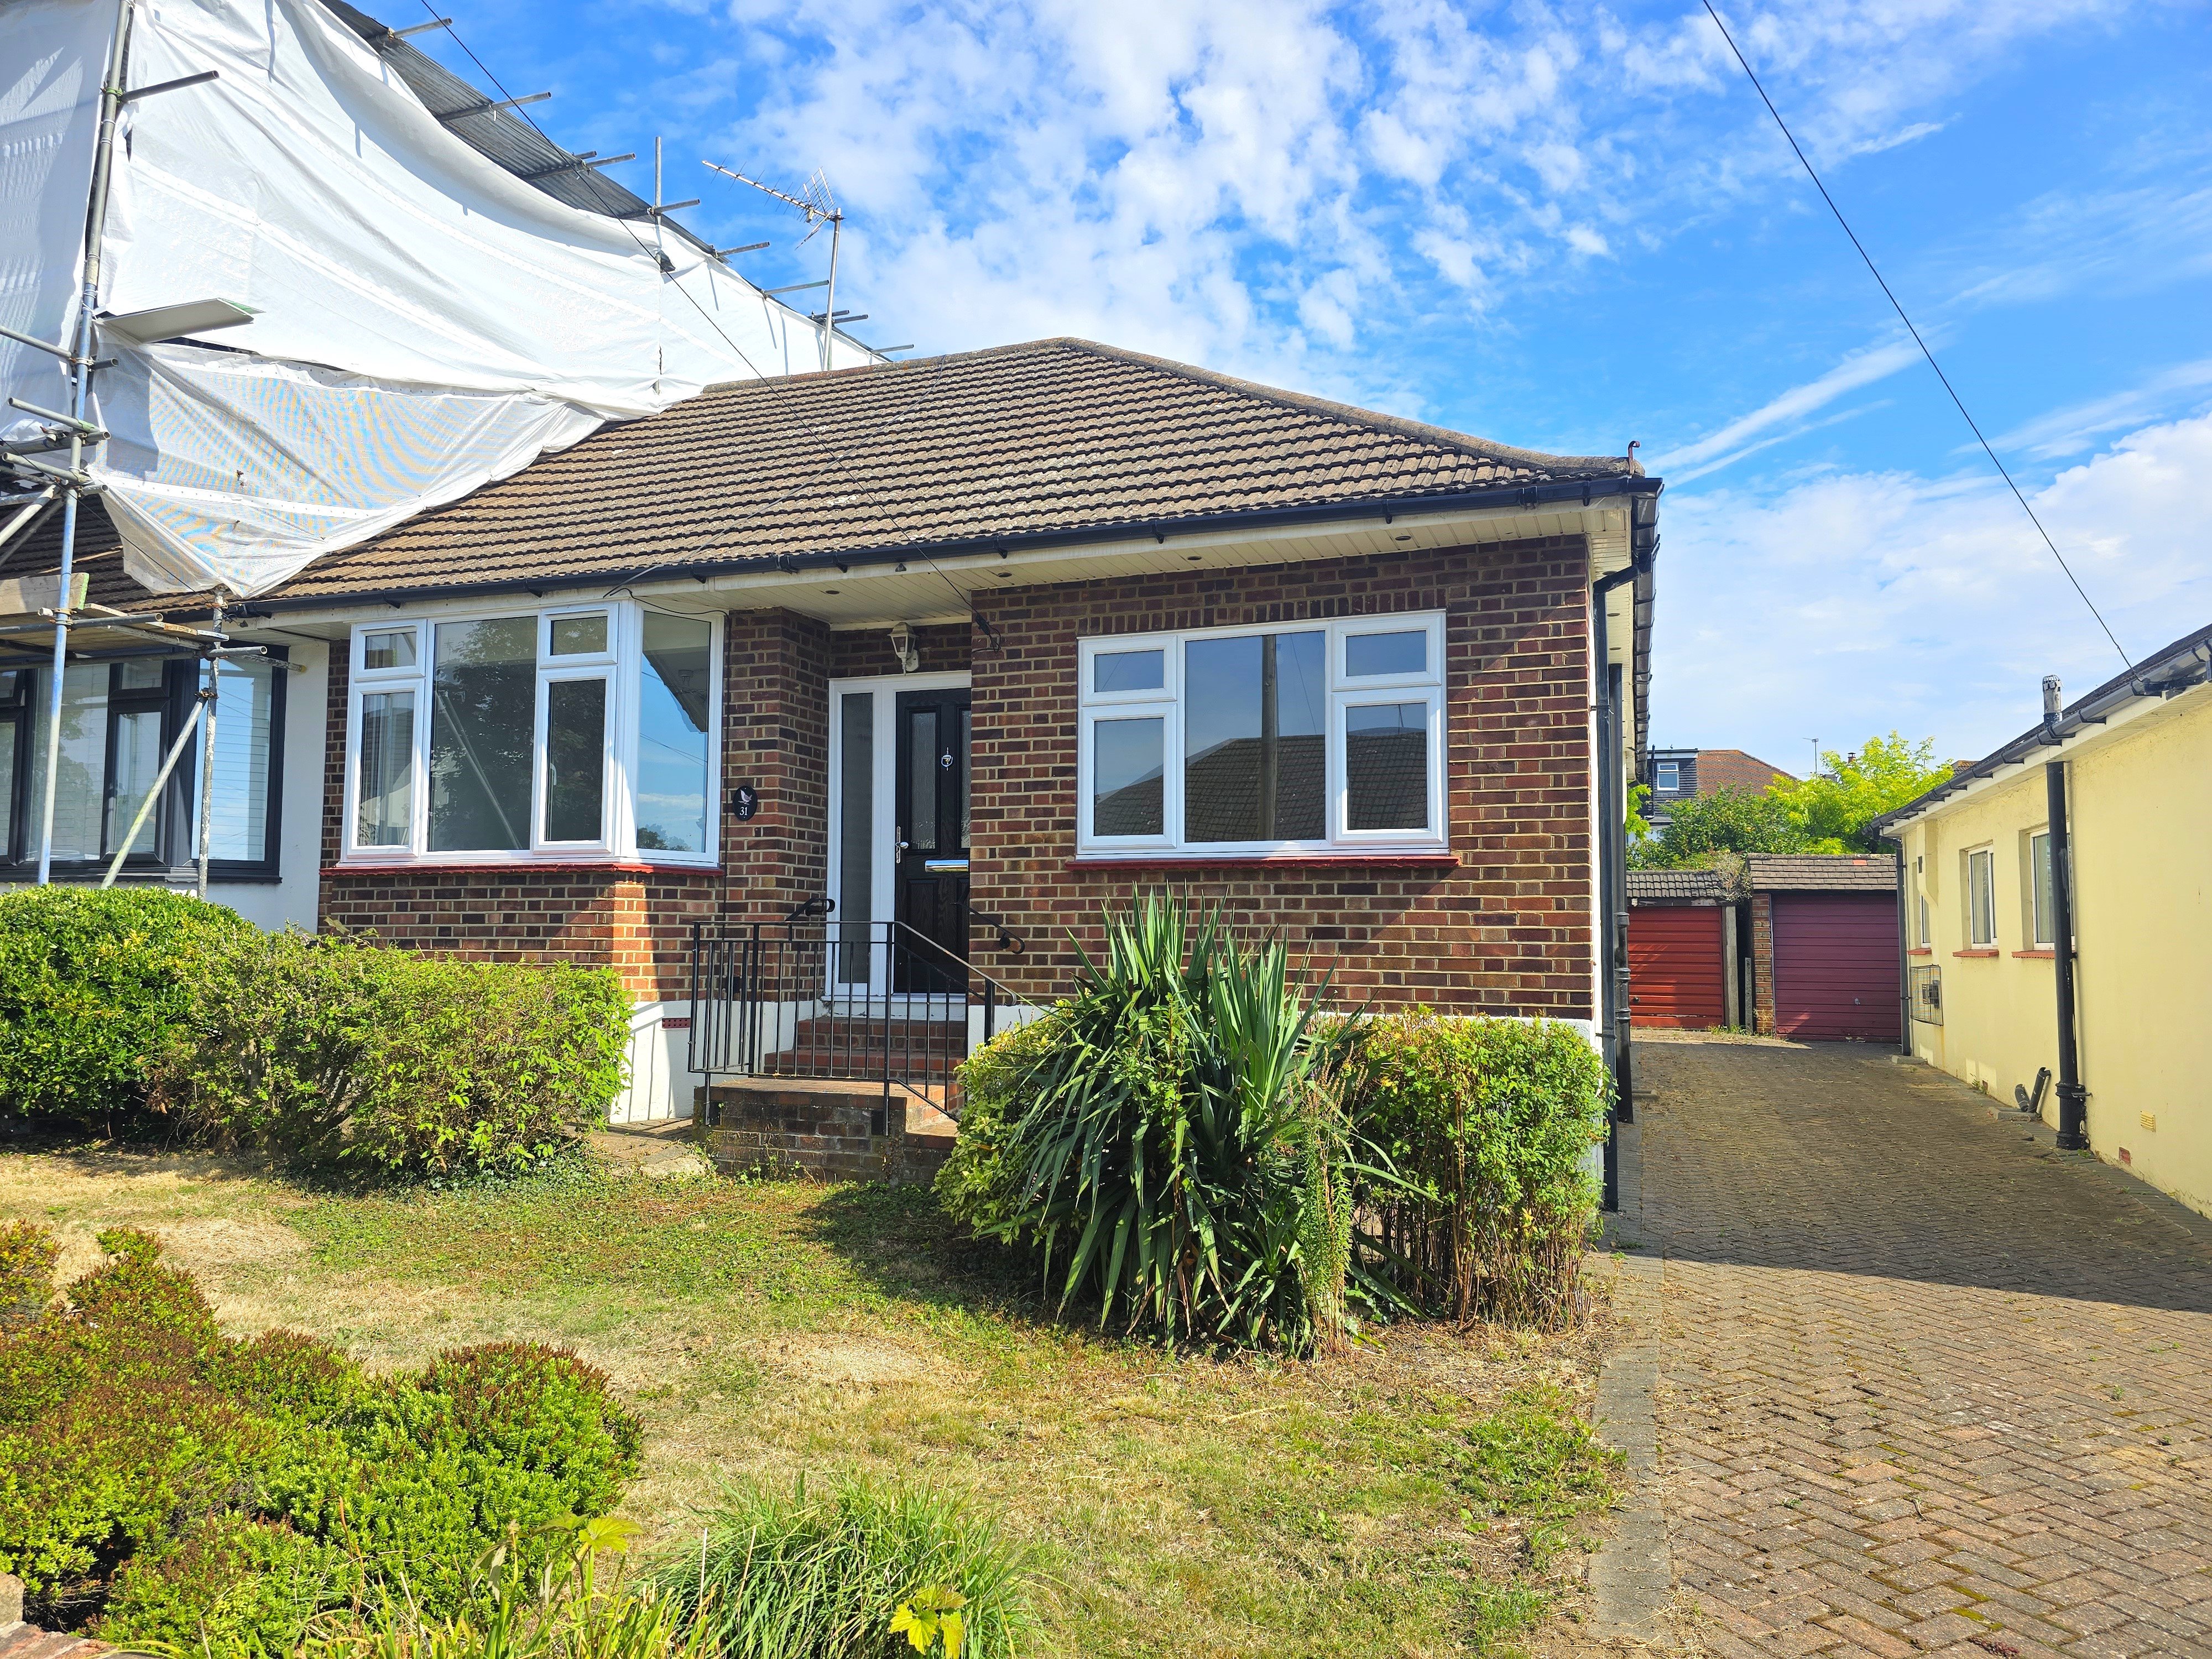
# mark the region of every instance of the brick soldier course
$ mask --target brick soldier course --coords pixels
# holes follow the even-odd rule
[[[1663,1501],[1677,1587],[1706,1613],[1699,1632],[1709,1651],[1731,1656],[1804,1655],[2212,1655],[2212,1224],[2114,1170],[2057,1150],[2013,1112],[1928,1069],[1893,1065],[1881,1049],[1692,1041],[1638,1043],[1641,1208],[1621,1230],[1664,1258],[1659,1417]]]

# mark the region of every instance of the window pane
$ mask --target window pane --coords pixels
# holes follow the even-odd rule
[[[1371,676],[1425,673],[1428,667],[1426,657],[1427,630],[1419,629],[1398,632],[1348,635],[1346,640],[1346,674],[1352,678]]]
[[[607,757],[605,726],[606,681],[594,679],[555,681],[547,686],[545,805],[545,839],[549,842],[597,842],[602,838],[604,789]]]
[[[1680,787],[1679,763],[1665,762],[1657,764],[1656,770],[1656,787],[1662,791],[1674,791]]]
[[[363,635],[363,666],[365,672],[412,668],[416,663],[416,634],[412,629],[399,630],[372,632]]]
[[[969,847],[971,819],[972,793],[970,777],[972,740],[971,708],[964,708],[960,711],[958,740],[957,751],[959,776],[960,823],[959,845],[963,850]]]
[[[934,710],[914,710],[909,713],[910,728],[908,818],[905,837],[912,850],[921,852],[937,851],[937,716]]]
[[[1993,942],[1993,908],[1992,855],[1985,851],[1969,855],[1970,916],[1972,943],[1978,945]]]
[[[1428,708],[1425,702],[1352,707],[1346,709],[1347,827],[1352,830],[1421,830],[1428,828],[1427,727]]]
[[[1094,655],[1094,691],[1103,693],[1159,689],[1164,686],[1164,650],[1158,649],[1128,652],[1100,652]]]
[[[112,858],[120,846],[158,774],[162,758],[162,715],[157,708],[120,713],[116,719],[112,789],[106,802],[107,819],[102,839],[102,856]],[[155,849],[159,812],[149,814],[130,848],[133,854],[152,854]]]
[[[415,690],[364,694],[362,702],[356,842],[362,847],[404,847],[409,843],[412,814],[412,765],[415,741]]]
[[[841,798],[839,830],[840,891],[836,915],[842,921],[838,977],[840,983],[865,983],[869,978],[869,924],[873,919],[872,875],[875,848],[873,808],[875,694],[846,693],[841,697]]]
[[[116,689],[120,691],[158,690],[164,685],[165,665],[158,659],[123,660],[116,665]]]
[[[1097,720],[1093,726],[1093,834],[1099,836],[1158,836],[1164,832],[1163,799],[1164,721],[1161,716],[1139,719]]]
[[[1185,646],[1185,840],[1193,842],[1320,840],[1324,835],[1325,750],[1325,635],[1317,632],[1190,641]]]
[[[57,775],[52,853],[55,860],[88,860],[98,858],[102,838],[109,668],[105,663],[68,665],[64,674],[60,763]],[[36,860],[42,817],[46,766],[47,710],[52,683],[51,671],[40,671],[35,678],[31,739],[31,766],[25,848],[27,858]]]
[[[636,808],[640,849],[709,853],[709,717],[712,683],[711,625],[706,621],[647,611],[643,620],[644,659],[641,672],[640,752]]]
[[[607,651],[609,619],[605,614],[556,617],[550,625],[551,654],[599,654]]]
[[[211,843],[212,858],[259,861],[268,857],[267,835],[274,690],[280,665],[267,659],[245,659],[223,665],[218,682]]]
[[[537,627],[534,616],[437,626],[430,749],[429,849],[434,850],[520,850],[529,845]]]
[[[2047,833],[2031,837],[2031,860],[2033,877],[2033,942],[2037,945],[2051,945],[2055,940],[2051,878],[2051,837]]]

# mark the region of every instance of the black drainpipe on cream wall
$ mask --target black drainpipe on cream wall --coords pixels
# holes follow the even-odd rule
[[[2073,911],[2066,763],[2063,755],[2046,763],[2046,791],[2051,873],[2053,956],[2057,1010],[2059,1119],[2055,1143],[2060,1150],[2086,1150],[2089,1144],[2086,1133],[2086,1089],[2081,1080],[2076,1042]],[[2061,690],[2057,676],[2044,678],[2043,695],[2045,732],[2054,744],[2059,741]]]

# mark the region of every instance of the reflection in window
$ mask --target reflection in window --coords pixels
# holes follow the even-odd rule
[[[163,711],[159,707],[118,712],[115,719],[111,787],[106,803],[108,820],[101,839],[101,855],[110,857],[119,848],[158,776],[163,755]],[[150,854],[155,851],[158,813],[148,813],[131,844],[131,853]]]
[[[2053,945],[2055,939],[2054,905],[2051,836],[2047,831],[2030,836],[2030,860],[2032,873],[2033,944],[2038,947]]]
[[[605,613],[554,617],[550,625],[550,654],[556,656],[581,654],[603,654],[608,650],[609,619]]]
[[[406,629],[368,632],[362,637],[362,662],[364,672],[390,671],[413,668],[416,662],[416,632],[410,628]]]
[[[356,842],[363,847],[407,846],[412,819],[412,787],[416,692],[411,690],[366,695],[362,698]]]
[[[281,668],[269,659],[247,658],[225,661],[219,674],[215,749],[215,789],[210,827],[212,858],[258,861],[266,858],[270,760],[276,678]]]
[[[1346,673],[1348,678],[1425,674],[1427,671],[1427,629],[1349,635],[1346,637]]]
[[[1346,755],[1348,793],[1347,828],[1352,831],[1425,829],[1428,825],[1427,708],[1425,702],[1354,707],[1346,709]]]
[[[533,616],[438,626],[432,693],[429,770],[429,848],[434,851],[522,849],[529,846],[537,623]]]
[[[712,850],[708,835],[709,724],[712,683],[711,627],[708,621],[648,611],[643,616],[643,662],[641,672],[640,744],[636,806],[639,848],[697,853]]]
[[[1164,684],[1164,650],[1154,649],[1124,652],[1099,652],[1093,656],[1093,690],[1099,694],[1160,689]]]
[[[101,852],[110,666],[106,664],[71,664],[64,672],[61,739],[54,803],[52,857],[57,861],[95,860]],[[36,674],[33,705],[36,714],[30,770],[28,856],[35,859],[46,781],[47,748],[45,714],[50,696],[50,670]]]
[[[1165,818],[1163,796],[1164,721],[1161,717],[1132,719],[1102,719],[1093,723],[1093,832],[1100,836],[1162,835]]]
[[[1970,944],[1975,947],[1994,945],[1995,890],[1992,853],[1985,850],[1971,853],[1968,859],[1968,874]]]
[[[552,681],[548,686],[544,791],[544,837],[548,842],[597,842],[602,839],[606,758],[606,680],[595,678]]]
[[[841,983],[862,983],[870,979],[870,923],[873,918],[872,875],[875,848],[873,805],[875,693],[860,692],[842,695],[839,849],[839,903],[836,914],[842,919],[838,977]]]
[[[960,846],[963,850],[969,846],[972,814],[972,793],[970,772],[972,758],[972,709],[963,706],[960,711],[957,757],[960,812]]]
[[[1325,634],[1311,632],[1188,641],[1185,647],[1185,840],[1196,843],[1321,840],[1325,834]]]

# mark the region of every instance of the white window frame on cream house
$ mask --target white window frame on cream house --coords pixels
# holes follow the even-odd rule
[[[1442,852],[1449,848],[1446,789],[1448,699],[1443,613],[1425,612],[1087,638],[1079,641],[1078,857],[1157,857],[1165,860],[1295,853]],[[1314,711],[1323,742],[1322,811],[1319,836],[1198,841],[1188,833],[1186,787],[1193,713],[1186,698],[1192,650],[1237,641],[1321,635],[1322,661],[1320,684],[1309,689]],[[1352,820],[1349,749],[1354,729],[1381,729],[1385,708],[1407,732],[1406,709],[1418,709],[1425,766],[1424,824],[1356,828]],[[1103,726],[1158,720],[1162,805],[1157,832],[1100,833],[1096,823]],[[1150,735],[1138,732],[1124,742],[1149,746]],[[1414,665],[1408,641],[1419,641],[1419,666]],[[1157,668],[1141,659],[1158,653]]]
[[[523,866],[558,862],[635,862],[708,869],[719,865],[721,704],[720,619],[623,602],[428,609],[355,625],[350,634],[342,863],[353,866],[467,864]],[[467,732],[455,718],[449,750],[473,769],[502,833],[493,839],[524,844],[433,848],[434,744],[442,728],[437,673],[441,629],[458,631],[489,623],[528,623],[532,641],[527,703],[522,701],[520,657],[509,659],[516,681],[508,694],[530,720],[527,786],[498,796],[476,761]],[[703,742],[696,848],[640,844],[640,801],[651,777],[641,749],[670,750],[669,741],[648,728],[675,695],[647,659],[647,628],[704,629],[707,730],[686,739]],[[363,841],[365,704],[396,696],[411,698],[411,718],[400,750],[387,754],[405,805],[391,820],[398,839]],[[569,732],[588,730],[591,703],[565,688],[597,684],[605,688],[599,702],[599,740],[582,751],[596,758],[600,787],[596,834],[577,835],[577,822],[547,818],[563,764],[575,766],[578,754],[555,743],[557,708],[568,705]],[[688,773],[693,761],[678,747],[676,764]],[[567,807],[580,810],[588,795],[569,797]],[[686,813],[692,799],[687,778],[682,795]]]
[[[1965,850],[1961,854],[1964,883],[1966,948],[1972,950],[1993,950],[1998,941],[1993,844]]]

